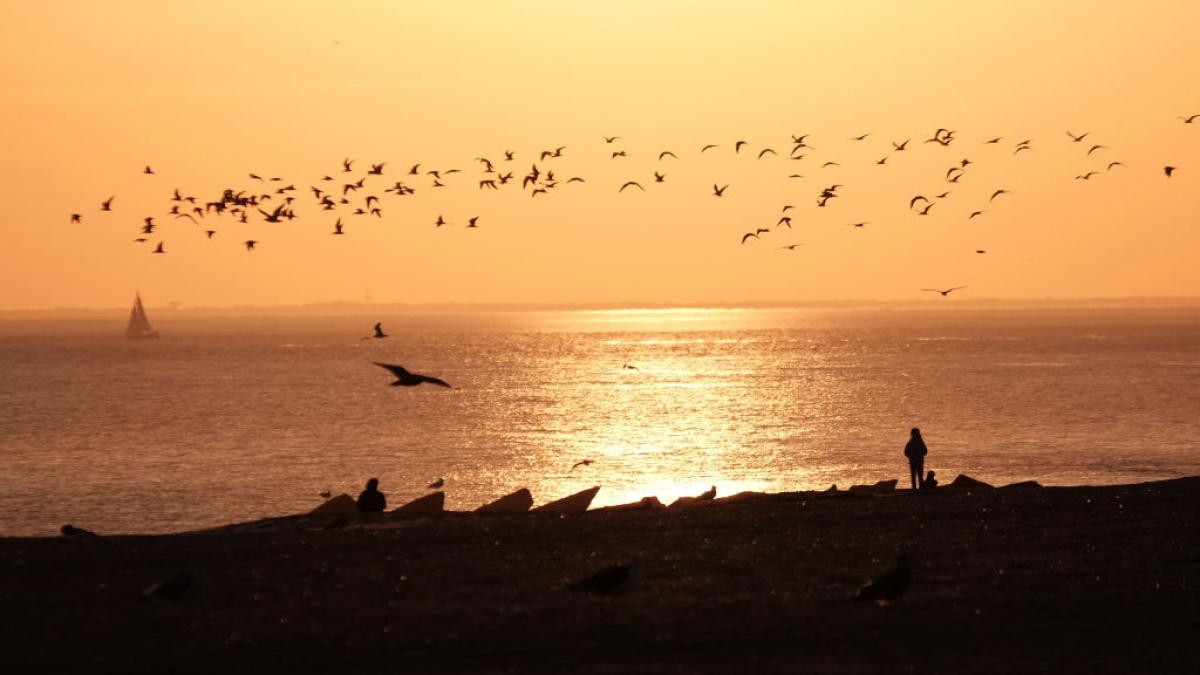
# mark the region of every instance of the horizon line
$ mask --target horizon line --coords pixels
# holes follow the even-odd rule
[[[148,305],[154,311],[181,314],[251,314],[257,312],[277,314],[286,312],[351,314],[361,312],[385,310],[443,312],[591,311],[789,309],[922,308],[950,305],[967,308],[1037,306],[1090,307],[1094,308],[1113,307],[1175,308],[1200,307],[1200,296],[1125,296],[1115,297],[1055,298],[936,298],[893,300],[851,299],[795,301],[675,302],[622,301],[602,302],[373,302],[342,300],[272,305],[245,304],[184,306],[178,303]],[[0,308],[0,318],[61,315],[94,315],[129,311],[125,306],[95,307],[68,307],[31,309]]]

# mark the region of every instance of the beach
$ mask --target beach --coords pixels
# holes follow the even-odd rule
[[[0,539],[0,605],[5,625],[0,644],[11,672],[401,672],[1195,672],[1200,662],[1195,636],[1200,625],[1200,477],[1146,483],[1092,487],[939,488],[935,491],[853,495],[807,492],[755,495],[658,510],[595,510],[580,514],[309,515],[280,518],[172,535]],[[912,558],[912,585],[906,593],[887,606],[850,600],[863,583],[891,569],[899,552]],[[612,565],[630,565],[630,580],[609,594],[566,589],[568,585]],[[174,587],[147,588],[174,577],[186,579]]]

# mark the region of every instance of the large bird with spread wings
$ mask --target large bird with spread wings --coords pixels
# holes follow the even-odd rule
[[[405,386],[409,387],[419,385],[423,383],[428,383],[448,388],[452,386],[440,378],[413,373],[411,373],[401,366],[379,362],[371,361],[375,365],[382,367],[392,373],[397,378],[390,386]]]

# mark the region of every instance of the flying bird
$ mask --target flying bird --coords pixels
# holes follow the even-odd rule
[[[911,575],[910,562],[907,555],[901,554],[898,558],[895,568],[859,588],[852,598],[856,602],[873,601],[881,605],[887,605],[900,598],[909,588],[911,584]]]
[[[968,217],[968,221],[969,220],[974,218],[982,215],[987,212],[985,211],[979,210],[981,211],[975,211],[971,213]]]
[[[656,171],[654,172],[655,182],[660,183],[664,182],[665,174],[660,173]]]
[[[633,186],[645,191],[644,187],[639,183],[635,181],[628,181],[622,185],[618,192],[621,193],[627,188]]]
[[[1081,135],[1077,136],[1071,132],[1067,131],[1067,135],[1071,138],[1074,143],[1082,142],[1091,132],[1086,132]]]
[[[678,159],[674,153],[670,151],[664,151],[659,153],[658,159],[661,160],[668,156],[674,158]]]
[[[112,202],[115,198],[115,196],[111,196],[107,200],[103,201],[100,210],[103,211],[112,211],[111,206]]]
[[[252,252],[257,244],[258,242],[255,240],[251,239],[243,242],[247,252]]]
[[[894,150],[898,152],[905,150],[907,145],[911,139],[910,139],[898,144],[893,141],[892,143]]]
[[[1112,162],[1107,166],[1106,171],[1110,171],[1113,167],[1119,166],[1124,167],[1123,163],[1119,161],[1116,161]]]
[[[757,238],[759,237],[758,233],[754,232],[747,232],[742,236],[741,243],[744,244],[747,240],[747,239],[752,237]]]
[[[999,189],[994,192],[989,199],[989,203],[993,200],[998,196],[1005,194],[1010,194],[1009,190],[1003,189]]]
[[[765,155],[768,153],[775,155],[777,155],[777,152],[771,148],[765,148],[758,154],[757,159],[761,159]]]
[[[401,366],[372,361],[370,362],[389,371],[397,378],[390,386],[404,386],[409,387],[419,385],[423,383],[428,383],[448,388],[452,386],[439,378],[413,373],[411,373]]]
[[[480,216],[474,216],[469,218],[467,228],[477,228],[477,221]]]
[[[146,165],[141,173],[153,176],[154,172],[150,165]]]
[[[718,187],[717,184],[713,185],[714,196],[718,197],[722,197],[724,192],[729,186],[727,183],[725,186]]]
[[[1163,170],[1165,174],[1168,178],[1172,176],[1173,172],[1177,170],[1177,167],[1171,166],[1165,166]]]
[[[343,225],[340,218],[338,218],[334,225],[335,229],[331,234],[334,235],[344,235]]]
[[[749,143],[743,140],[740,140],[735,143],[735,154],[740,152],[741,147]]]
[[[584,466],[589,466],[594,463],[594,460],[588,459],[584,459],[572,465],[572,466],[569,470],[569,472],[579,467]]]
[[[1093,145],[1085,155],[1090,156],[1094,151],[1102,149],[1107,149],[1107,146],[1101,145]]]
[[[152,252],[152,254],[165,254],[164,244],[163,242],[159,242],[155,249]]]
[[[923,288],[919,290],[923,291],[940,293],[943,297],[947,297],[951,292],[965,288],[967,287],[965,285],[958,287],[954,287],[947,289]]]
[[[1190,124],[1194,123],[1196,119],[1200,118],[1200,114],[1191,115],[1186,117],[1179,117],[1185,124]]]
[[[604,137],[604,141],[609,144],[613,143],[615,140],[619,140],[621,137],[617,136],[607,137],[608,136]]]
[[[718,148],[719,146],[715,144],[710,144],[703,146],[700,151],[702,153],[710,149]]]
[[[77,213],[72,213],[70,216],[70,222],[73,224],[77,224],[81,223],[82,215]]]
[[[862,141],[869,137],[872,133],[869,133],[854,137],[849,138],[851,139],[849,140],[858,141]]]
[[[801,243],[796,243],[779,247],[780,249],[793,250],[800,246],[805,245]]]

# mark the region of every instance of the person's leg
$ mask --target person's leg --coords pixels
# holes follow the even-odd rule
[[[917,489],[920,489],[924,487],[924,477],[923,458],[918,458],[915,463],[915,470]]]
[[[914,460],[910,460],[909,464],[910,466],[910,478],[912,485],[912,489],[915,490],[917,489],[918,481],[917,473],[918,471],[917,464]]]

